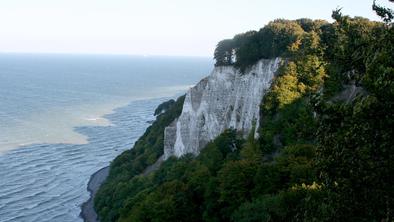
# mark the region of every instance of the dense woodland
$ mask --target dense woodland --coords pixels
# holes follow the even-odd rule
[[[394,144],[392,139],[394,127],[393,103],[394,93],[394,32],[392,28],[393,11],[374,4],[373,8],[384,22],[375,22],[359,17],[343,16],[340,10],[335,10],[332,15],[335,22],[331,23],[320,20],[301,19],[297,20],[275,20],[258,31],[251,31],[220,42],[215,51],[216,66],[233,65],[243,71],[262,58],[283,57],[284,61],[270,89],[261,103],[260,137],[256,140],[252,135],[247,138],[240,137],[236,131],[229,129],[205,147],[198,156],[187,155],[180,158],[171,158],[163,163],[157,171],[147,175],[142,174],[144,169],[155,162],[163,153],[163,131],[181,112],[184,97],[164,104],[156,113],[157,119],[130,151],[124,152],[111,163],[110,176],[95,198],[95,206],[102,222],[113,221],[235,221],[243,222],[262,221],[394,221],[394,186],[392,177],[394,173]]]

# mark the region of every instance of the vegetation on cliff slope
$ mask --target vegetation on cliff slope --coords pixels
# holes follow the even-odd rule
[[[169,104],[169,107],[147,131],[132,150],[125,152],[112,163],[110,177],[97,196],[95,205],[102,221],[240,221],[244,222],[259,221],[392,221],[394,212],[394,185],[391,177],[394,173],[394,145],[392,137],[394,129],[393,99],[394,95],[394,34],[391,21],[392,11],[374,5],[374,9],[384,18],[385,23],[373,22],[363,18],[343,16],[339,9],[333,12],[334,23],[317,20],[302,19],[298,20],[275,20],[257,32],[248,32],[220,42],[215,52],[216,65],[234,65],[244,70],[261,58],[283,57],[287,59],[261,103],[260,137],[256,141],[251,134],[247,139],[240,138],[234,130],[228,130],[206,146],[197,157],[187,155],[180,158],[171,158],[163,163],[159,170],[147,176],[139,175],[145,167],[154,162],[162,153],[162,134],[165,126],[180,114],[182,100]]]
[[[104,184],[100,188],[95,199],[95,207],[100,217],[101,221],[116,221],[119,216],[119,209],[124,205],[127,198],[134,195],[138,190],[133,187],[134,180],[135,176],[141,174],[146,167],[153,164],[163,153],[164,128],[177,118],[181,113],[183,103],[185,96],[181,96],[174,102],[164,103],[165,109],[155,112],[157,114],[156,119],[151,126],[147,128],[146,132],[138,139],[133,148],[124,152],[113,160],[110,166],[110,171],[109,176]]]

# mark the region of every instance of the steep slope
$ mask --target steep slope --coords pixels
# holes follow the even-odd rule
[[[185,101],[179,100],[166,111],[162,111],[157,120],[132,150],[119,156],[111,166],[109,179],[98,194],[95,205],[101,221],[185,221],[189,222],[210,221],[232,221],[236,222],[269,221],[393,221],[394,197],[393,181],[390,176],[394,174],[393,114],[394,82],[394,38],[393,23],[384,24],[357,17],[344,16],[337,9],[333,13],[334,23],[308,19],[290,20],[275,20],[258,31],[251,31],[220,42],[215,52],[216,68],[213,73],[188,92]],[[154,171],[142,169],[158,159],[163,153],[167,159]],[[264,81],[257,75],[265,72],[260,67],[274,67],[280,65],[277,72],[271,70]],[[255,131],[245,138],[248,130],[253,129],[253,119],[258,125],[259,140],[255,139]],[[276,60],[277,56],[287,60],[283,64]],[[258,99],[262,101],[259,107],[253,108]],[[270,86],[264,86],[271,81],[271,73],[275,75]],[[237,109],[240,103],[245,109]],[[242,138],[237,131],[243,132]]]
[[[186,96],[181,115],[178,119],[165,129],[164,144],[164,154],[166,159],[173,155],[179,157],[188,153],[198,154],[201,149],[210,141],[214,139],[226,129],[232,128],[246,136],[252,128],[253,122],[259,123],[260,115],[260,111],[259,107],[265,92],[269,88],[275,73],[278,69],[281,59],[276,57],[275,59],[263,59],[259,61],[243,73],[232,66],[220,66],[215,68],[210,75],[202,80],[194,87],[189,90]]]

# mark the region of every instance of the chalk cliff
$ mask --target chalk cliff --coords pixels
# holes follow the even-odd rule
[[[187,92],[181,115],[171,124],[165,128],[164,137],[164,160],[173,155],[178,157],[188,153],[198,154],[201,149],[210,141],[214,139],[226,129],[233,128],[240,132],[245,136],[249,133],[252,128],[253,122],[259,123],[260,104],[265,93],[269,87],[281,61],[280,58],[266,60],[262,59],[243,73],[231,66],[215,67],[211,74],[202,80]],[[256,137],[258,132],[254,132]]]

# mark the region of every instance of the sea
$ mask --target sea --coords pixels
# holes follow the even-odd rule
[[[213,66],[212,58],[201,57],[180,57],[158,56],[46,54],[29,54],[8,53],[0,55],[0,222],[43,222],[47,221],[76,222],[83,220],[79,217],[81,204],[89,199],[87,184],[91,175],[98,170],[108,165],[118,155],[127,149],[132,148],[133,144],[143,133],[151,121],[155,119],[154,110],[160,103],[169,99],[174,99],[183,94],[203,77],[208,75]]]

